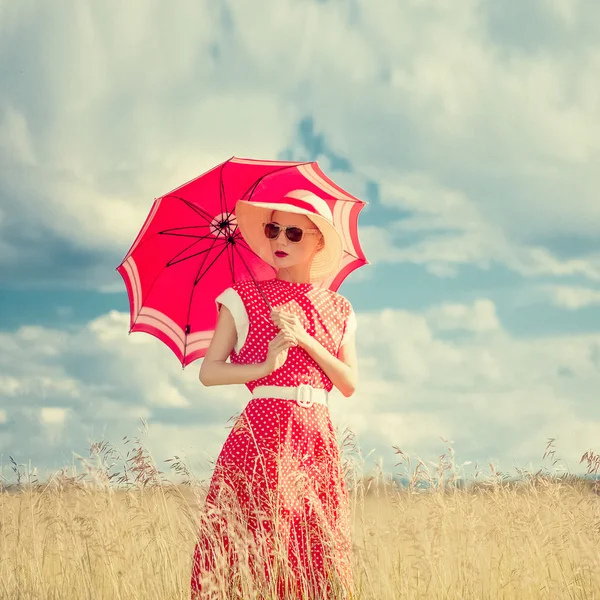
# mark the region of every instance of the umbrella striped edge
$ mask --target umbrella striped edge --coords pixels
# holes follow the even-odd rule
[[[214,334],[214,330],[194,332],[189,334],[168,316],[156,309],[141,305],[141,287],[135,260],[130,256],[116,269],[123,279],[128,293],[130,308],[130,334],[136,332],[145,332],[157,338],[173,351],[184,368],[193,361],[204,356]]]

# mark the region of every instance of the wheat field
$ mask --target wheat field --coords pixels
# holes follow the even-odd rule
[[[357,599],[371,600],[406,599],[600,599],[600,496],[596,485],[579,477],[557,477],[545,472],[522,474],[518,481],[509,481],[492,468],[488,479],[461,486],[450,447],[433,473],[419,460],[412,469],[409,457],[395,447],[406,470],[408,485],[402,487],[378,473],[361,478],[357,460],[345,459],[344,467],[350,490],[353,528],[353,566]],[[191,561],[206,484],[195,480],[179,456],[165,461],[184,481],[175,485],[155,464],[138,437],[126,455],[105,442],[92,447],[89,459],[82,459],[82,473],[75,475],[60,471],[42,485],[12,463],[20,485],[4,488],[0,496],[0,598],[13,600],[188,599]],[[271,598],[267,591],[228,596],[225,583],[214,598]],[[589,470],[598,469],[598,456],[585,454]],[[123,469],[115,470],[117,454],[123,459]]]

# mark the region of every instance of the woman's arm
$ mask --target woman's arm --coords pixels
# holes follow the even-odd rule
[[[225,362],[234,348],[237,338],[236,328],[232,314],[225,305],[221,305],[215,332],[202,363],[199,375],[200,382],[206,386],[210,386],[230,384],[243,384],[264,377],[268,374],[267,366],[264,362],[252,364],[233,364]]]
[[[353,333],[348,335],[342,347],[340,347],[337,358],[334,356],[314,338],[309,336],[298,343],[317,363],[329,378],[333,384],[345,397],[349,397],[355,392],[357,379],[357,362],[355,342],[355,335]]]

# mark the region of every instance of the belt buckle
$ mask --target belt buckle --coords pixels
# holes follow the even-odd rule
[[[312,406],[314,402],[311,397],[312,387],[309,385],[304,384],[300,384],[297,388],[296,395],[296,402],[299,406],[303,407],[308,408]]]

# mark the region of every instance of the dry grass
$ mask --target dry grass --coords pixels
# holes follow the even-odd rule
[[[358,598],[368,600],[407,599],[600,599],[600,500],[595,485],[575,477],[554,477],[549,473],[520,474],[520,482],[510,482],[491,466],[490,476],[474,485],[460,487],[451,447],[432,474],[420,460],[413,470],[408,457],[396,448],[411,484],[401,489],[382,476],[358,477],[361,456],[348,432],[343,442],[345,474],[350,487],[354,537],[354,572]],[[0,597],[12,600],[151,599],[188,599],[191,559],[206,485],[195,480],[181,459],[166,460],[177,475],[186,479],[182,485],[169,484],[137,439],[125,457],[107,443],[93,446],[91,454],[98,464],[82,460],[85,470],[79,477],[60,472],[44,484],[36,484],[14,464],[20,488],[0,494]],[[598,473],[598,456],[587,452],[588,471]],[[124,460],[121,470],[114,470],[119,456]],[[255,597],[270,598],[266,592]]]

